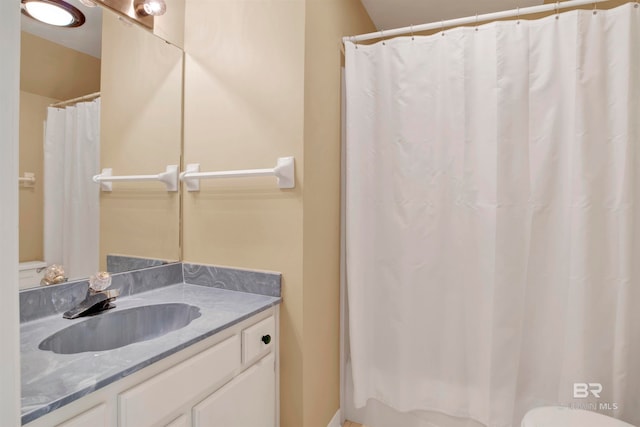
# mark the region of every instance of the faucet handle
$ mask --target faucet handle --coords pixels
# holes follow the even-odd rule
[[[89,285],[90,289],[96,292],[100,292],[106,289],[110,286],[112,281],[111,276],[108,272],[99,272],[89,278]]]

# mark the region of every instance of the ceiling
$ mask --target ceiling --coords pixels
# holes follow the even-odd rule
[[[465,17],[511,9],[521,8],[543,4],[544,0],[468,0],[464,1],[456,0],[361,0],[378,30],[391,29],[441,21],[448,19]]]
[[[78,0],[64,0],[82,11],[86,18],[85,24],[79,27],[73,28],[69,28],[57,27],[45,24],[28,17],[23,14],[21,18],[21,28],[22,30],[53,42],[98,58],[101,57],[102,14],[102,7],[89,7],[85,6]]]

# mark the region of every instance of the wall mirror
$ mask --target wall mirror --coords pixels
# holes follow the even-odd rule
[[[39,22],[23,12],[21,34],[19,231],[20,289],[41,285],[45,267],[54,264],[63,265],[66,280],[82,279],[98,271],[120,272],[180,260],[180,194],[169,190],[160,182],[113,182],[111,191],[105,191],[91,178],[108,167],[114,175],[156,175],[172,165],[180,167],[182,127],[182,42],[183,4],[171,2],[163,16],[153,18],[152,24],[141,25],[115,12],[120,5],[84,0],[64,0],[85,15],[81,26],[61,27]]]

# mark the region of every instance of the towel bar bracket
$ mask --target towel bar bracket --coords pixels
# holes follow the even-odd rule
[[[196,192],[200,191],[200,179],[184,179],[185,186],[188,192]],[[186,169],[186,174],[192,173],[196,173],[200,172],[200,166],[199,162],[194,164],[187,164]],[[180,177],[182,178],[184,174]]]
[[[19,183],[21,183],[23,187],[27,188],[31,188],[35,187],[36,178],[34,173],[26,172],[25,172],[22,177],[18,178]]]
[[[282,157],[278,159],[277,164],[274,171],[277,178],[278,186],[282,189],[290,189],[295,188],[295,176],[294,157]]]
[[[112,192],[113,188],[112,181],[101,181],[103,180],[99,181],[101,191],[106,192]],[[110,178],[112,175],[112,168],[104,168],[106,169],[102,169],[101,173],[99,176],[106,179]],[[96,179],[94,176],[94,181],[96,181]]]
[[[120,176],[112,176],[113,172],[111,168],[106,168],[102,170],[101,174],[94,176],[92,181],[99,183],[103,192],[111,192],[113,189],[113,182],[116,181],[130,182],[137,181],[159,181],[164,183],[168,192],[178,192],[178,165],[169,165],[164,172],[154,175],[142,175]]]

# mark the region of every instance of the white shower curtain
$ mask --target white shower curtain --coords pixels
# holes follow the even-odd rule
[[[535,21],[496,22],[477,28],[459,28],[428,37],[404,37],[368,45],[346,44],[347,135],[346,210],[347,271],[350,347],[355,406],[364,407],[371,398],[398,411],[434,411],[479,422],[492,427],[518,426],[526,410],[542,405],[560,405],[590,409],[640,425],[640,9],[633,3],[607,11],[573,11]],[[589,383],[589,398],[582,398],[582,383]]]
[[[67,276],[72,279],[86,277],[99,270],[99,186],[92,181],[92,176],[99,173],[100,139],[100,99],[90,102],[82,102],[66,108],[48,108],[44,145],[45,159],[44,204],[45,208],[44,223],[44,251],[45,261],[49,264],[60,264],[64,266]]]

